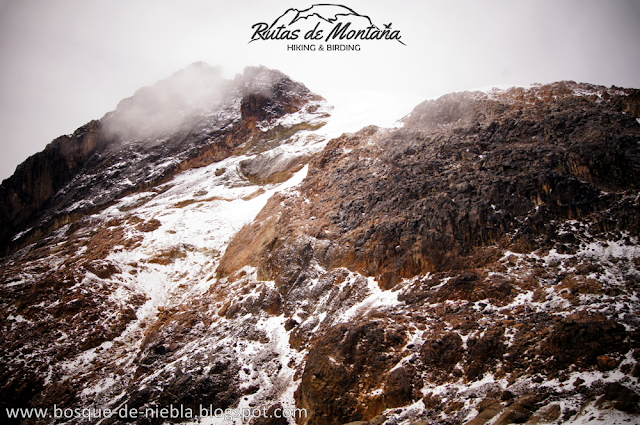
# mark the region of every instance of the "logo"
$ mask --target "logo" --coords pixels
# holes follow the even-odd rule
[[[400,30],[393,28],[393,22],[379,26],[373,23],[369,16],[360,14],[348,7],[336,4],[316,4],[307,9],[301,10],[290,8],[270,24],[263,22],[256,23],[251,28],[253,32],[249,43],[279,40],[283,40],[295,43],[287,45],[287,50],[346,50],[360,50],[360,44],[352,44],[364,41],[391,41],[406,45],[403,41]],[[301,41],[315,43],[313,44],[294,44]]]

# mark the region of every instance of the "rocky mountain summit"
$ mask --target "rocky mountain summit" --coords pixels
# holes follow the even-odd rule
[[[1,320],[0,408],[57,407],[63,409],[99,408],[148,410],[171,405],[193,410],[193,416],[120,418],[12,418],[13,423],[241,423],[241,419],[197,418],[202,408],[264,408],[268,416],[252,419],[252,424],[482,424],[637,423],[640,419],[640,246],[640,90],[565,82],[504,90],[455,93],[421,103],[394,128],[378,127],[364,120],[355,132],[335,133],[339,110],[280,72],[251,67],[232,81],[221,79],[218,69],[198,63],[122,102],[115,111],[56,141],[21,165],[2,185]],[[298,408],[298,417],[277,418],[274,411]]]
[[[263,68],[248,68],[232,82],[222,79],[220,70],[203,63],[196,63],[167,79],[137,91],[133,97],[121,101],[116,110],[107,114],[100,121],[93,121],[75,131],[72,135],[61,136],[46,147],[44,151],[30,157],[16,169],[14,174],[0,185],[0,196],[4,201],[0,207],[0,241],[7,252],[43,236],[46,232],[73,221],[91,211],[98,211],[124,195],[166,182],[179,172],[219,161],[230,155],[233,149],[247,141],[256,130],[256,123],[281,117],[298,111],[304,103],[319,98],[281,73]]]

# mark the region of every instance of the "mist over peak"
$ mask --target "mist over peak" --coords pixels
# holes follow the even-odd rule
[[[285,74],[277,70],[272,70],[262,65],[258,66],[248,66],[244,68],[242,75],[237,75],[235,82],[238,87],[241,88],[244,94],[256,94],[260,93],[267,94],[275,83],[286,77]]]
[[[219,105],[225,84],[220,67],[215,67],[202,62],[197,62],[150,86],[144,87],[136,91],[134,95],[121,101],[115,110],[105,115],[102,119],[106,132],[113,137],[129,137],[141,131],[162,132],[173,126],[180,125],[190,115],[209,112],[213,110]]]
[[[309,90],[303,85],[293,81],[282,72],[262,66],[248,66],[232,80],[222,78],[222,68],[202,62],[196,62],[174,73],[169,77],[136,91],[134,95],[121,101],[115,110],[106,114],[101,120],[104,126],[105,134],[113,143],[124,140],[131,142],[136,140],[150,143],[162,139],[161,135],[168,131],[179,131],[189,127],[199,126],[196,121],[204,119],[210,122],[221,122],[239,108],[241,99],[271,99],[277,91],[284,97],[289,91],[294,94],[290,99]],[[272,117],[284,111],[275,112]]]

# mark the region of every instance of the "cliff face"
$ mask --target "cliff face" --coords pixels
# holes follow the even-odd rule
[[[240,164],[257,163],[273,156],[281,161],[260,171],[261,179],[272,180],[273,173],[290,178],[322,145],[297,133],[323,127],[330,110],[323,99],[278,71],[249,67],[232,81],[221,80],[218,69],[196,63],[153,86],[141,89],[104,117],[52,142],[44,151],[27,160],[3,186],[5,250],[12,253],[2,258],[0,269],[3,343],[0,388],[3,418],[7,408],[55,404],[69,406],[82,402],[82,391],[105,379],[117,383],[90,403],[104,400],[104,407],[121,402],[118,391],[145,379],[150,359],[135,346],[149,348],[143,341],[147,330],[153,335],[164,328],[155,319],[166,316],[164,309],[181,304],[189,291],[201,292],[197,281],[208,277],[230,236],[261,208],[274,189],[254,184],[241,170]],[[216,368],[216,385],[206,391],[197,382],[186,383],[179,375],[166,394],[182,394],[197,390],[203,401],[211,401],[228,379]],[[133,404],[144,405],[149,400],[140,394],[124,391]],[[172,277],[166,273],[177,264],[184,264],[186,272]],[[238,401],[237,385],[229,388],[228,406]],[[175,213],[175,221],[166,228],[159,219]],[[229,380],[237,380],[235,363],[229,365]],[[292,137],[304,146],[291,145]],[[116,351],[102,351],[107,345]],[[231,204],[233,213],[224,209]]]
[[[100,121],[92,121],[69,136],[61,136],[48,145],[45,150],[32,156],[18,166],[14,174],[0,185],[0,233],[0,239],[6,246],[8,238],[19,231],[26,220],[70,180],[100,145]]]
[[[41,205],[15,226],[33,225],[35,229],[13,242],[16,252],[1,259],[2,343],[1,408],[34,406],[135,408],[180,405],[197,415],[201,408],[300,408],[307,414],[294,418],[258,418],[252,424],[450,424],[565,423],[638,421],[639,403],[640,193],[638,91],[565,82],[499,91],[454,93],[416,106],[399,129],[370,126],[332,138],[324,132],[339,115],[320,98],[276,71],[250,67],[232,82],[221,80],[215,70],[199,65],[121,103],[117,110],[68,139],[80,144],[68,166],[70,177],[63,189],[43,189]],[[190,92],[194,80],[201,89],[177,102],[178,93]],[[137,423],[160,422],[159,418],[139,418]]]

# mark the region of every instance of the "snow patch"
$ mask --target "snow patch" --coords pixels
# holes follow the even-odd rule
[[[398,296],[399,291],[394,292],[389,290],[385,291],[381,289],[373,277],[367,277],[367,285],[370,295],[360,302],[354,305],[341,315],[337,321],[337,323],[346,323],[356,316],[364,316],[371,311],[399,305]]]

